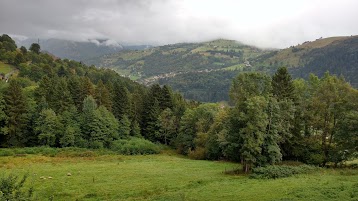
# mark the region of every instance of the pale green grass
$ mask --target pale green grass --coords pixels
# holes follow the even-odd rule
[[[0,73],[6,74],[11,72],[16,69],[14,67],[14,66],[0,62]]]
[[[244,66],[244,64],[238,64],[231,66],[230,66],[222,69],[225,70],[238,70],[243,68]]]
[[[47,200],[51,197],[55,200],[164,200],[269,200],[358,200],[358,170],[323,170],[315,173],[304,175],[298,175],[288,178],[272,180],[255,180],[243,175],[239,176],[225,175],[222,171],[237,167],[237,164],[227,162],[205,161],[195,161],[173,154],[168,153],[159,155],[137,156],[103,156],[84,158],[68,158],[36,156],[36,155],[21,157],[0,157],[0,173],[31,174],[26,185],[32,184],[35,188],[35,199],[40,200]],[[40,179],[41,176],[50,177],[54,179]],[[66,176],[70,172],[73,176]]]

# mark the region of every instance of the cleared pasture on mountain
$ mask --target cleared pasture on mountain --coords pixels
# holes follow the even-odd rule
[[[338,169],[321,170],[310,174],[302,174],[287,178],[272,180],[249,179],[247,175],[229,175],[222,173],[226,170],[237,168],[237,164],[226,162],[204,161],[191,160],[172,153],[166,153],[158,155],[134,156],[110,155],[93,156],[90,154],[84,154],[85,157],[62,156],[20,155],[0,157],[0,169],[1,175],[12,173],[19,175],[28,173],[29,177],[26,183],[28,187],[31,183],[35,188],[35,200],[46,200],[50,199],[57,200],[354,200],[358,199],[358,170]]]

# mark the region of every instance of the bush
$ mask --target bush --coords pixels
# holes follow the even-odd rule
[[[111,145],[111,150],[121,154],[131,155],[144,154],[156,154],[160,152],[160,150],[159,146],[147,140],[140,138],[133,137],[127,140],[122,139],[114,141]]]
[[[15,155],[14,151],[9,149],[0,149],[0,156],[11,156]]]
[[[189,150],[188,155],[190,159],[200,160],[204,160],[206,157],[206,149],[201,147],[198,147],[194,150]]]
[[[32,187],[27,190],[28,191],[22,190],[25,182],[27,178],[27,175],[24,175],[22,179],[18,182],[18,176],[11,174],[7,176],[2,176],[0,179],[0,200],[31,200],[31,198],[33,194],[33,189]]]
[[[318,167],[308,165],[294,166],[289,166],[283,165],[281,166],[271,165],[269,166],[263,167],[253,168],[253,172],[250,176],[250,178],[261,179],[273,179],[287,177],[297,174],[309,173],[310,172],[318,169]]]

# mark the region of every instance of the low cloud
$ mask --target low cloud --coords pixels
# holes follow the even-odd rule
[[[49,0],[1,0],[0,5],[0,32],[21,36],[36,38],[51,38],[68,39],[78,41],[94,41],[99,38],[105,38],[108,45],[129,44],[143,44],[160,45],[181,42],[198,42],[221,38],[233,39],[261,47],[270,47],[281,48],[321,37],[327,37],[339,35],[354,35],[358,33],[358,25],[356,21],[358,17],[358,1],[352,0],[329,0],[325,1],[311,0],[298,0],[294,1],[276,0],[267,1],[253,0],[249,1],[239,0],[223,0],[219,1],[199,0],[137,0],[133,1],[121,0],[106,0],[102,1],[92,0],[63,0],[59,1]]]

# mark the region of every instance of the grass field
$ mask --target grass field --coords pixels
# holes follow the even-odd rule
[[[250,179],[244,175],[225,175],[223,171],[237,167],[237,164],[226,162],[204,161],[191,160],[172,153],[166,153],[157,155],[137,156],[105,155],[93,157],[52,157],[37,155],[4,156],[0,158],[0,175],[12,173],[21,175],[26,173],[30,174],[26,185],[32,184],[35,188],[35,200],[42,200],[164,200],[276,200],[358,200],[358,170],[320,170],[314,173],[292,176],[294,177],[272,180],[264,180]],[[52,179],[41,179],[42,176],[47,178],[52,176]],[[66,176],[70,172],[73,176]]]
[[[11,65],[0,62],[0,73],[6,74],[9,73],[14,70],[14,67]]]

